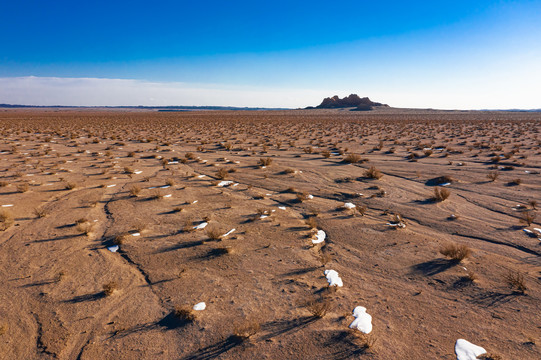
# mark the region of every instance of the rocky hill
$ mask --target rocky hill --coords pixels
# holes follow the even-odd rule
[[[388,106],[388,105],[372,101],[367,97],[360,98],[357,94],[352,94],[341,99],[336,95],[332,97],[328,97],[324,99],[320,105],[314,108],[323,109],[346,108],[355,107],[351,110],[372,110],[376,106]]]

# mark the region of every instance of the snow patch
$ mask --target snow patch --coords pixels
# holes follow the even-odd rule
[[[194,229],[198,230],[199,229],[204,229],[208,224],[208,222],[201,222],[203,223],[198,224],[200,225],[194,226]]]
[[[198,303],[193,306],[193,310],[197,311],[201,311],[206,309],[206,304],[205,302],[201,302],[199,303]]]
[[[118,245],[114,245],[106,248],[108,249],[108,250],[114,253],[115,251],[116,253],[119,249],[119,246]]]
[[[457,339],[455,346],[455,353],[457,356],[457,360],[476,360],[478,356],[486,353],[485,349],[481,347],[471,343],[466,340],[462,339]]]
[[[314,244],[318,244],[323,242],[324,241],[326,237],[326,233],[322,230],[318,230],[316,234],[314,239],[312,239],[312,243]]]
[[[232,182],[234,181],[225,181],[225,180],[220,182],[216,185],[219,187],[223,187],[228,186],[234,183]]]
[[[367,313],[365,307],[361,306],[357,306],[353,311],[353,315],[356,319],[348,326],[351,328],[356,329],[368,335],[372,330],[372,316]]]
[[[222,236],[222,237],[226,237],[232,233],[237,229],[234,228],[232,229],[223,235]]]
[[[341,287],[343,286],[343,284],[342,280],[338,274],[335,270],[325,270],[325,272],[324,273],[330,286],[334,286]]]

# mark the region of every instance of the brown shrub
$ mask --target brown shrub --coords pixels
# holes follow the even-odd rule
[[[110,281],[102,286],[104,294],[107,296],[111,296],[117,289],[118,288],[118,284],[114,281]]]
[[[210,240],[219,240],[222,236],[224,234],[222,229],[221,229],[218,227],[212,227],[208,229],[207,228],[206,234]]]
[[[195,312],[191,309],[187,307],[184,307],[176,306],[174,312],[174,316],[183,321],[190,322],[192,322],[196,320],[196,316]]]
[[[260,158],[258,164],[261,166],[270,166],[272,164],[273,160],[273,159],[268,157],[266,158]]]
[[[343,161],[347,163],[357,163],[361,161],[362,159],[360,155],[351,153],[344,157]]]
[[[536,215],[533,211],[525,211],[521,213],[520,218],[520,222],[526,224],[529,226],[534,222]]]
[[[130,196],[135,197],[136,197],[140,194],[141,190],[141,187],[137,185],[133,185],[129,190]]]
[[[305,220],[305,224],[311,229],[313,229],[317,228],[318,224],[318,223],[315,217],[311,216],[313,217],[310,217]]]
[[[65,187],[66,190],[72,190],[76,188],[77,188],[77,183],[72,182],[68,182]]]
[[[470,248],[465,245],[461,244],[460,245],[451,243],[444,246],[438,251],[443,255],[449,258],[454,261],[459,262],[470,256],[471,252]]]
[[[524,294],[527,289],[526,283],[525,282],[524,275],[518,271],[509,271],[504,277],[505,280],[510,287],[523,294]]]
[[[260,321],[254,318],[250,318],[245,320],[245,321],[241,323],[235,324],[233,332],[233,337],[239,342],[243,342],[248,340],[259,332],[261,327],[260,325]]]
[[[331,304],[328,298],[324,297],[320,297],[320,298],[308,300],[305,304],[305,306],[310,313],[311,313],[313,317],[318,318],[323,318],[328,312],[331,308]]]
[[[384,175],[378,169],[373,166],[371,167],[365,171],[365,176],[372,179],[379,179]]]
[[[13,223],[13,218],[12,214],[8,211],[3,209],[0,209],[0,231],[4,231],[8,229]]]
[[[216,172],[215,177],[220,180],[224,180],[225,179],[229,176],[229,172],[224,168],[221,168]]]
[[[299,202],[303,202],[309,199],[309,194],[306,192],[298,192],[296,195],[296,197]]]
[[[94,228],[94,224],[87,222],[83,222],[81,223],[77,223],[77,224],[76,228],[78,232],[85,234],[87,236],[91,235],[92,232]]]
[[[35,208],[33,212],[36,217],[41,218],[46,217],[48,214],[49,213],[47,209],[43,208]]]
[[[449,190],[445,188],[435,187],[434,191],[434,195],[432,199],[437,202],[441,202],[445,200],[450,196],[450,192]]]
[[[499,177],[499,172],[497,171],[491,171],[487,174],[487,178],[493,182]]]
[[[24,193],[28,191],[29,189],[29,184],[25,182],[26,183],[18,184],[16,188],[17,188],[17,192],[22,193]]]

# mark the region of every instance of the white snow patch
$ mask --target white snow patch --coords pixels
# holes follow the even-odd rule
[[[324,241],[326,237],[326,233],[322,230],[318,230],[316,234],[314,239],[312,239],[312,243],[314,244],[318,244],[323,242]]]
[[[203,223],[198,224],[200,225],[194,226],[194,229],[198,230],[199,229],[204,229],[208,224],[208,222],[201,222]]]
[[[133,174],[140,174],[144,171],[139,170],[137,170],[133,172],[135,173]]]
[[[108,249],[108,250],[114,253],[115,251],[116,253],[119,249],[119,246],[118,245],[114,245],[106,248]]]
[[[0,207],[12,207],[15,205],[11,204],[5,204]]]
[[[194,204],[198,202],[198,200],[195,200],[191,203]]]
[[[357,206],[356,205],[350,202],[347,202],[342,205],[342,207],[346,209],[353,209]]]
[[[111,188],[116,186],[116,184],[110,184],[112,185],[107,185],[107,188]]]
[[[232,182],[234,181],[225,181],[225,180],[220,182],[216,185],[219,187],[223,187],[228,186],[234,183]]]
[[[343,286],[343,284],[342,280],[338,274],[335,270],[325,270],[325,272],[324,273],[330,286],[334,286],[341,287]]]
[[[457,360],[476,360],[478,356],[486,353],[485,349],[481,347],[471,343],[466,340],[462,339],[457,339],[455,346],[455,353],[457,356]]]
[[[404,228],[407,226],[404,223],[400,222],[398,223],[387,223],[386,225],[393,227]]]
[[[159,187],[159,188],[163,189],[168,188],[171,186],[169,185],[164,185]]]
[[[198,303],[193,306],[193,310],[197,311],[201,311],[206,309],[206,304],[205,302],[201,302],[199,303]]]
[[[281,210],[286,210],[286,207],[284,206],[279,206],[278,208]]]
[[[440,186],[448,186],[452,184],[449,182],[444,183],[440,184]]]
[[[222,236],[222,237],[226,237],[232,233],[237,229],[234,228],[232,229],[223,235]]]
[[[163,196],[164,198],[168,198],[172,196],[172,194],[167,194]]]
[[[133,232],[135,233],[131,233],[131,236],[137,237],[141,235],[139,232]]]
[[[307,197],[307,199],[312,199],[315,197],[313,195],[309,194]]]
[[[367,313],[365,307],[361,306],[357,306],[353,311],[353,315],[356,319],[348,326],[358,330],[368,335],[372,330],[372,316]]]

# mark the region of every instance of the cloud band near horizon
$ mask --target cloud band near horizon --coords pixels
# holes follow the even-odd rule
[[[417,88],[413,85],[407,88],[398,86],[389,90],[378,85],[373,91],[358,89],[333,89],[329,90],[258,87],[254,86],[234,86],[172,82],[154,82],[132,79],[42,77],[27,76],[0,78],[0,103],[22,105],[55,106],[225,106],[281,108],[299,108],[318,105],[324,97],[337,95],[341,97],[354,93],[394,107],[411,108],[457,109],[540,109],[541,103],[537,97],[539,85],[537,82],[529,83],[533,86],[530,92],[513,92],[512,87],[494,87],[488,92],[486,84],[479,84],[478,88],[474,83],[462,88],[442,84],[440,88],[426,90]]]

